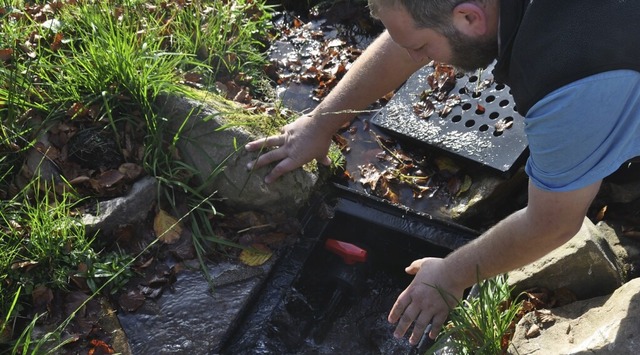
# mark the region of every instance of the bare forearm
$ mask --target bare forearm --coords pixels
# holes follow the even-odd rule
[[[533,228],[527,223],[526,210],[520,210],[505,219],[474,241],[455,251],[445,259],[445,263],[457,272],[453,273],[454,283],[465,288],[471,286],[479,280],[507,272],[537,260],[569,240],[572,235],[551,233],[546,233]]]
[[[566,193],[574,195],[570,198],[564,198],[556,194],[545,193],[540,197],[541,192],[534,192],[538,197],[526,208],[516,212],[499,223],[480,237],[467,245],[453,252],[445,259],[445,263],[453,269],[452,276],[454,284],[463,287],[468,287],[477,281],[479,277],[483,279],[507,272],[530,263],[542,257],[562,245],[574,236],[580,227],[592,198],[598,190],[599,184],[594,184],[580,192]]]

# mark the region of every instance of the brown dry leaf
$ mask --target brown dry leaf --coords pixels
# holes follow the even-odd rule
[[[54,37],[54,39],[52,43],[51,44],[51,49],[54,51],[56,51],[60,49],[62,45],[62,40],[63,42],[64,37],[62,33],[57,33]]]
[[[94,339],[89,342],[92,347],[88,350],[88,355],[107,354],[114,354],[115,350],[108,344],[102,340],[96,339]]]
[[[413,110],[414,114],[423,119],[427,119],[434,113],[436,109],[433,103],[427,97],[423,100],[418,102],[413,105]]]
[[[169,214],[164,210],[160,210],[154,219],[154,225],[153,223],[154,230],[160,241],[166,244],[172,244],[178,241],[182,232],[182,228],[179,221],[174,217]]]
[[[381,173],[373,164],[369,163],[370,164],[359,166],[361,178],[358,181],[364,186],[368,186],[374,191],[376,190],[377,184],[381,177]]]
[[[53,292],[48,287],[41,285],[36,286],[32,292],[32,297],[33,305],[37,310],[42,311],[48,309],[53,299]]]
[[[383,177],[380,181],[380,188],[382,191],[382,196],[386,199],[393,203],[399,203],[400,201],[399,196],[393,191],[388,182],[388,180]]]
[[[595,217],[596,221],[602,221],[604,218],[608,208],[608,206],[606,205],[599,210]]]
[[[240,261],[249,266],[258,266],[262,265],[271,258],[273,253],[268,247],[262,244],[256,244],[251,245],[251,248],[245,249],[242,251],[239,257]]]
[[[118,304],[119,304],[121,308],[127,312],[133,312],[140,308],[145,302],[145,297],[140,290],[134,289],[122,294],[121,294],[118,300]]]
[[[547,323],[551,323],[556,321],[556,318],[549,309],[543,309],[534,311],[536,317],[538,322],[545,324]]]
[[[133,181],[135,180],[143,174],[144,170],[141,166],[134,163],[123,163],[123,164],[119,166],[118,171],[123,174],[127,181]]]
[[[110,188],[118,184],[124,179],[125,175],[119,171],[112,169],[113,170],[108,170],[99,175],[97,182],[100,186],[106,188]]]
[[[333,142],[337,145],[341,152],[345,153],[349,152],[351,148],[350,148],[348,140],[346,138],[339,134],[334,134],[332,138]]]
[[[4,49],[0,49],[0,61],[6,62],[10,60],[11,60],[13,53],[13,49],[11,48],[6,48]]]

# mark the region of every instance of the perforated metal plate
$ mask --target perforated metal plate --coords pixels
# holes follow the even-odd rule
[[[509,172],[516,162],[526,154],[527,143],[524,131],[524,118],[515,111],[515,106],[507,86],[493,82],[492,65],[480,73],[468,74],[456,77],[455,85],[441,101],[433,100],[425,104],[425,97],[434,92],[427,78],[436,70],[431,66],[427,66],[416,72],[372,120],[374,124],[395,134],[471,160],[503,172]]]

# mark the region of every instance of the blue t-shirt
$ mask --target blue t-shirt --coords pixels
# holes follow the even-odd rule
[[[529,111],[525,120],[525,130],[529,144],[530,154],[525,169],[531,180],[540,189],[551,191],[569,191],[579,189],[595,183],[617,170],[625,161],[640,155],[640,73],[629,70],[617,70],[602,73],[579,80],[554,91],[535,104]]]

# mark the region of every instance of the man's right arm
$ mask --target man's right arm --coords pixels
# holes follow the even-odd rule
[[[374,101],[400,86],[413,73],[428,62],[415,62],[404,49],[397,45],[385,31],[367,48],[328,96],[310,113],[283,127],[282,134],[256,140],[247,144],[245,148],[250,152],[270,147],[278,147],[261,155],[250,164],[250,168],[259,168],[273,162],[280,162],[265,176],[265,182],[271,183],[282,175],[314,159],[324,164],[330,163],[327,155],[332,135],[339,129],[353,119],[355,111],[363,110]]]

